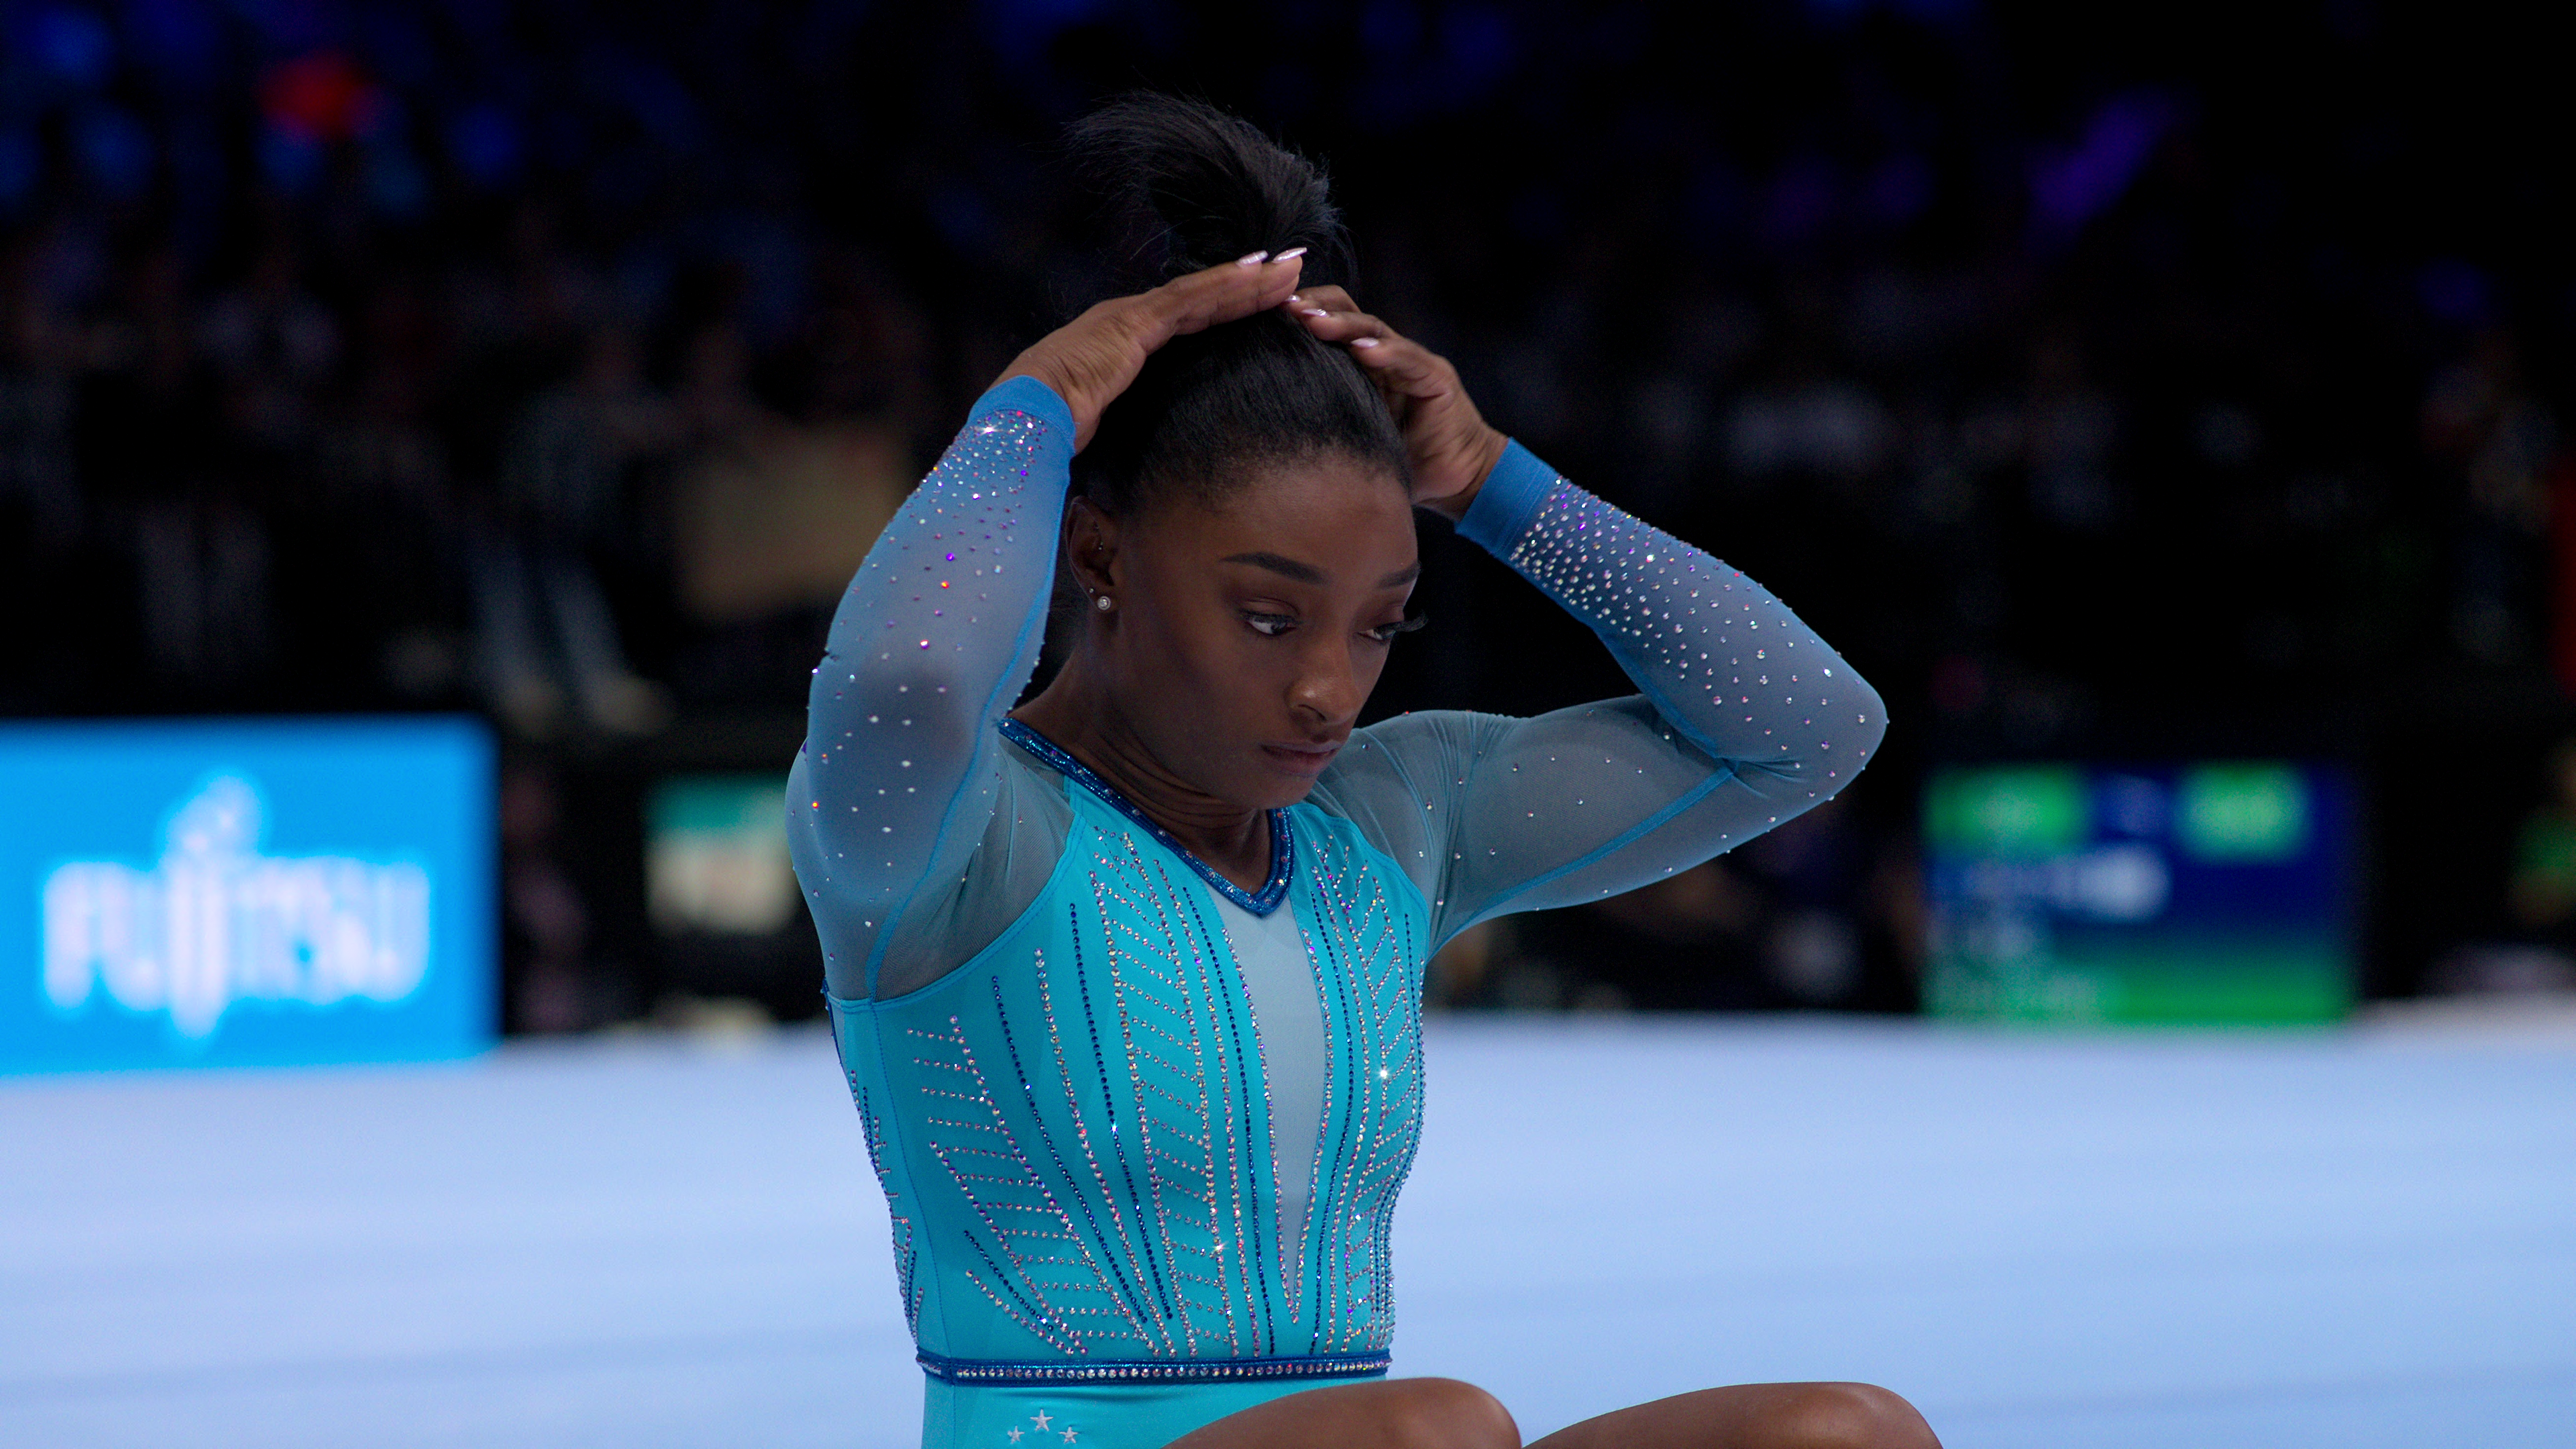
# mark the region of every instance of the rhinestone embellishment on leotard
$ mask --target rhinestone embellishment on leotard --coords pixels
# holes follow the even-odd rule
[[[899,1292],[908,1328],[917,1334],[920,1304],[913,1226],[908,1214],[895,1210],[901,1206],[901,1194],[884,1159],[881,1124],[871,1106],[868,1092],[858,1082],[855,1070],[847,1074],[862,1124],[863,1139],[868,1160],[888,1201]]]
[[[1388,1244],[1394,1203],[1412,1159],[1420,1117],[1418,996],[1425,927],[1411,901],[1337,835],[1310,838],[1296,915],[1325,1017],[1324,1112],[1310,1144],[1314,1206],[1281,1237],[1265,1066],[1246,986],[1200,884],[1143,832],[1098,809],[1078,822],[1066,850],[1081,861],[1075,891],[1051,903],[1053,941],[940,989],[970,995],[930,1016],[868,1003],[901,1016],[870,1035],[907,1044],[896,1086],[915,1095],[905,1129],[937,1183],[928,1216],[945,1225],[932,1246],[912,1238],[921,1276],[941,1257],[945,1280],[1029,1336],[1034,1353],[958,1362],[958,1382],[1087,1382],[1150,1377],[1125,1366],[1170,1363],[1175,1381],[1377,1373],[1392,1330]]]
[[[1845,773],[1857,770],[1870,753],[1865,746],[1831,769],[1813,768],[1832,750],[1831,737],[1821,733],[1781,739],[1765,728],[1766,746],[1758,753],[1722,750],[1688,723],[1699,714],[1755,704],[1751,690],[1779,690],[1781,706],[1803,706],[1801,729],[1832,716],[1831,667],[1818,661],[1816,684],[1804,687],[1795,632],[1778,629],[1786,607],[1750,578],[1560,478],[1506,560],[1571,612],[1593,624],[1623,662],[1645,665],[1640,679],[1665,670],[1709,702],[1696,710],[1645,685],[1659,712],[1710,755],[1747,761],[1802,784],[1803,803],[1818,801],[1836,792]],[[1766,615],[1774,621],[1774,634],[1762,635]]]

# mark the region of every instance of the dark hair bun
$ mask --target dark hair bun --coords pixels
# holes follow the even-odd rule
[[[1299,321],[1273,309],[1170,340],[1151,355],[1127,390],[1105,408],[1090,445],[1073,459],[1074,488],[1114,515],[1181,496],[1212,505],[1252,481],[1259,463],[1335,454],[1361,461],[1401,490],[1408,472],[1403,440],[1376,385],[1344,348],[1316,340]],[[1147,224],[1149,264],[1132,280],[1149,284],[1261,251],[1308,248],[1300,278],[1310,284],[1350,282],[1349,244],[1320,167],[1280,147],[1248,123],[1198,102],[1144,94],[1127,96],[1074,124],[1069,140],[1088,177]]]
[[[1118,205],[1141,215],[1159,240],[1158,276],[1170,278],[1259,251],[1277,252],[1300,246],[1308,249],[1301,276],[1310,283],[1349,283],[1350,250],[1339,212],[1330,201],[1327,177],[1319,165],[1282,147],[1249,123],[1201,102],[1135,92],[1073,123],[1068,139],[1083,173]]]

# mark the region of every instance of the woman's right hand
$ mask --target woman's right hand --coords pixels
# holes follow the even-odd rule
[[[1047,385],[1066,401],[1076,422],[1075,450],[1087,445],[1105,408],[1134,381],[1148,356],[1170,339],[1282,305],[1297,288],[1303,247],[1273,258],[1262,252],[1174,279],[1149,291],[1100,303],[1022,352],[996,382],[1026,374]]]

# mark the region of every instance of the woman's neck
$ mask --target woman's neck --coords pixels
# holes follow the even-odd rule
[[[1258,892],[1268,879],[1271,851],[1268,812],[1221,800],[1191,784],[1158,759],[1114,693],[1102,688],[1096,672],[1079,650],[1044,690],[1009,714],[1059,746],[1112,787],[1189,852],[1247,891]]]

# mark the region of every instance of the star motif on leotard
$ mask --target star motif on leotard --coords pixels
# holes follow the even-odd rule
[[[1062,1439],[1065,1444],[1073,1444],[1076,1439],[1076,1430],[1068,1428],[1062,1432]]]
[[[1015,1426],[1007,1430],[1008,1441],[1016,1445],[1022,1437],[1024,1431]]]
[[[1051,1415],[1042,1411],[1032,1417],[1034,1426],[1040,1430],[1049,1428]]]

